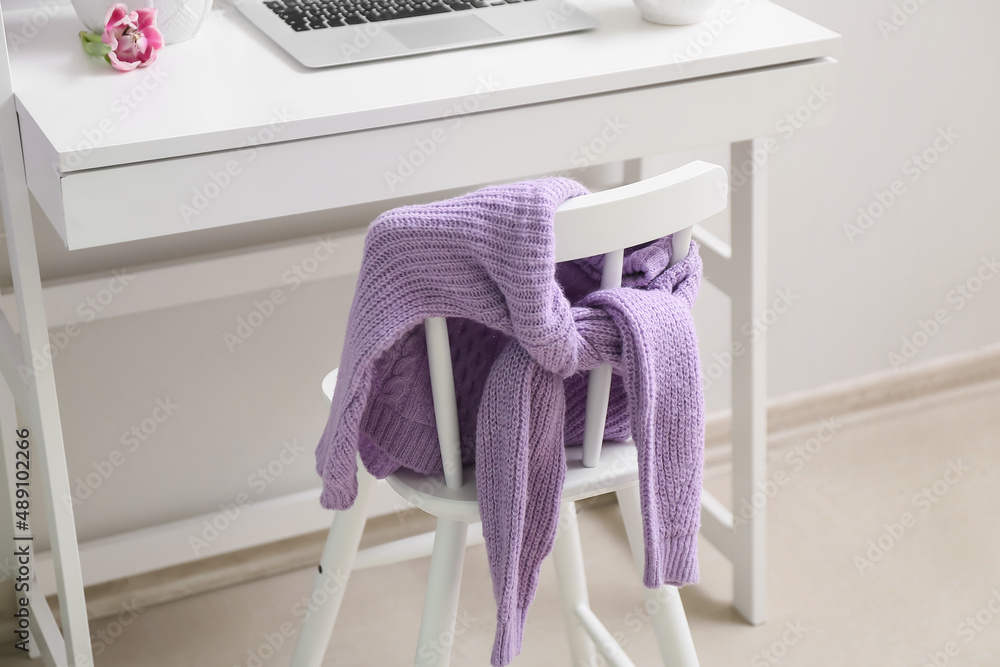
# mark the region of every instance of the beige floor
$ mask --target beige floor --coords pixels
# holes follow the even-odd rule
[[[702,583],[684,589],[683,598],[703,667],[761,665],[849,666],[1000,665],[1000,612],[1000,577],[1000,384],[974,387],[933,402],[904,406],[876,421],[863,416],[833,423],[834,437],[816,427],[772,440],[770,478],[779,482],[769,502],[769,622],[759,628],[743,624],[731,609],[731,567],[704,541],[700,552]],[[93,622],[98,667],[208,666],[215,667],[275,667],[289,664],[294,641],[298,620],[291,610],[310,588],[311,568],[139,611],[133,623],[123,629],[115,618]],[[340,666],[411,666],[427,560],[359,572],[352,580],[325,665]],[[625,546],[623,527],[614,505],[581,514],[593,606],[612,632],[621,632],[637,666],[658,664],[651,629],[642,621],[641,594]],[[463,620],[453,653],[454,666],[488,665],[493,612],[483,547],[469,549],[460,608]],[[547,563],[531,614],[522,654],[515,666],[569,665],[551,564]],[[707,487],[725,497],[726,470],[708,471]],[[815,437],[808,459],[797,451]],[[869,555],[870,541],[889,548]],[[267,638],[280,647],[271,655]]]

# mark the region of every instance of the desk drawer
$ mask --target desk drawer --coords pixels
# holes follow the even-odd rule
[[[39,182],[39,169],[29,169],[30,186],[70,250],[351,205],[566,170],[596,164],[770,135],[778,142],[803,127],[830,122],[834,105],[836,61],[825,57],[788,65],[606,94],[311,139],[272,143],[252,148],[69,173],[59,178],[58,185]]]

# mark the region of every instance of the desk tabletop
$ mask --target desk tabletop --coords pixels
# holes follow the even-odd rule
[[[76,34],[83,28],[71,8],[64,6],[36,31],[26,27],[39,10],[4,11],[18,112],[37,126],[36,146],[26,145],[25,150],[47,150],[60,171],[66,172],[233,149],[255,143],[282,142],[436,119],[455,113],[474,113],[716,75],[835,55],[840,35],[765,0],[721,0],[710,20],[689,27],[660,26],[643,21],[630,0],[581,0],[580,6],[600,21],[600,28],[588,32],[317,70],[302,67],[230,6],[216,7],[195,39],[165,47],[154,66],[123,74],[84,54]]]

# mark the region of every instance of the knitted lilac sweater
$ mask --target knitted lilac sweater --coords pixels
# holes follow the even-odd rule
[[[694,243],[686,259],[669,269],[669,239],[626,250],[622,290],[599,290],[602,257],[554,264],[554,212],[564,200],[587,191],[569,179],[553,178],[487,188],[450,200],[396,209],[380,216],[369,229],[329,419],[316,451],[317,469],[325,483],[321,501],[326,509],[347,509],[357,497],[356,452],[373,475],[383,478],[402,466],[424,473],[441,473],[422,320],[431,316],[447,317],[454,367],[463,463],[476,462],[478,496],[498,613],[492,665],[505,665],[519,653],[526,612],[536,589],[541,562],[553,546],[566,467],[565,446],[582,442],[588,371],[609,361],[615,370],[605,436],[614,440],[635,439],[645,539],[645,585],[684,585],[698,580],[697,552],[703,455],[704,411],[696,337],[690,311],[700,283],[701,261]]]

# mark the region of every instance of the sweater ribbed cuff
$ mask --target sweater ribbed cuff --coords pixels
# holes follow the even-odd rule
[[[324,509],[331,510],[341,511],[349,509],[354,504],[357,494],[357,483],[355,478],[353,484],[336,484],[332,483],[328,480],[324,480],[324,487],[320,499],[321,505]]]
[[[651,549],[647,545],[644,583],[647,588],[657,588],[665,584],[679,587],[698,582],[699,574],[697,551],[698,531],[688,534],[661,537],[659,549]]]
[[[501,667],[507,665],[520,653],[525,620],[525,611],[520,609],[513,609],[506,618],[498,618],[496,636],[490,663],[495,667]]]
[[[423,474],[436,474],[442,472],[442,465],[435,424],[425,424],[399,414],[393,407],[377,401],[371,401],[368,406],[362,425],[365,432],[377,449],[381,450],[382,455],[377,464],[374,458],[366,457],[366,464],[374,476],[383,478],[402,466]],[[376,464],[378,469],[372,469]]]

